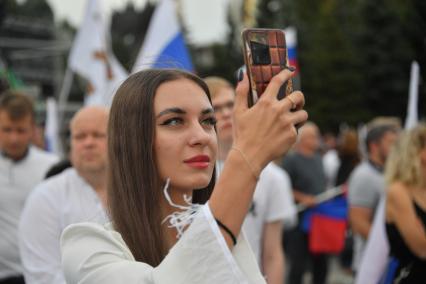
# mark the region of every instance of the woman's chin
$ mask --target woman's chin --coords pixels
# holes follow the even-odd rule
[[[206,188],[210,182],[211,179],[209,178],[196,178],[198,179],[194,179],[187,183],[185,187],[187,188],[194,189],[194,190]]]
[[[210,181],[210,179],[203,179],[205,180],[200,180],[196,182],[194,182],[194,186],[191,188],[197,189],[201,189],[205,188],[209,185]]]
[[[188,180],[191,185],[190,187],[195,189],[196,188],[203,188],[207,187],[211,180],[213,175],[212,171],[207,172],[206,170],[206,172],[195,174],[191,176],[188,176],[189,179]]]
[[[171,188],[183,192],[188,193],[193,190],[205,188],[209,185],[210,182],[212,177],[212,173],[209,173],[205,172],[207,173],[187,174],[189,173],[179,175],[169,176],[170,178]]]

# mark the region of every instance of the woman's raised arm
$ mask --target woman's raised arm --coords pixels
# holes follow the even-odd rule
[[[223,170],[210,199],[209,205],[214,217],[230,230],[231,234],[222,226],[221,230],[227,241],[228,246],[232,246],[233,242],[231,235],[239,235],[240,229],[251,202],[256,184],[261,171],[269,162],[286,153],[296,141],[297,133],[295,125],[303,124],[307,119],[307,113],[302,109],[304,105],[304,97],[302,93],[297,91],[282,100],[278,101],[276,97],[280,88],[294,73],[288,70],[283,70],[273,78],[257,103],[249,109],[247,105],[247,98],[249,91],[249,83],[246,74],[237,87],[234,111],[234,138],[233,146],[225,162]]]

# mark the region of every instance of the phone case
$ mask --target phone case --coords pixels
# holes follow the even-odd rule
[[[242,33],[244,52],[244,57],[246,68],[250,83],[250,87],[249,106],[252,106],[264,92],[272,77],[288,66],[288,56],[285,39],[285,35],[283,30],[275,29],[245,29]],[[288,94],[292,92],[292,81],[290,79],[282,86],[278,94],[278,99],[282,99]],[[267,58],[267,53],[269,53],[269,58]]]

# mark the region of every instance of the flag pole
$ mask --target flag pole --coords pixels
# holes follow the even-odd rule
[[[411,65],[410,79],[409,88],[409,95],[407,107],[407,114],[404,128],[409,129],[415,127],[418,122],[418,96],[419,74],[419,64],[415,61],[413,61]]]
[[[317,195],[315,195],[315,199],[317,203],[316,202],[317,205],[324,202],[328,201],[340,195],[343,195],[345,192],[343,186],[336,186],[321,193]],[[297,212],[299,213],[304,211],[309,208],[306,205],[302,204],[298,204],[297,207]]]
[[[63,154],[63,150],[60,141],[59,133],[58,116],[57,102],[54,97],[48,97],[46,101],[46,118],[45,135],[45,139],[47,146],[47,150],[60,156],[64,155]]]
[[[58,100],[58,123],[59,129],[62,129],[62,126],[64,121],[66,109],[66,106],[68,99],[71,87],[73,80],[73,72],[68,66],[67,68],[64,77]]]

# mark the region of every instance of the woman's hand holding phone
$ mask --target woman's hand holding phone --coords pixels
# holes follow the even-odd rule
[[[291,78],[294,74],[294,70],[289,70],[286,52],[284,33],[279,30],[250,30],[242,34],[245,47],[245,60],[250,80],[246,73],[237,86],[233,116],[234,121],[233,126],[234,135],[233,144],[213,193],[209,202],[213,215],[229,228],[233,235],[238,236],[243,222],[253,198],[256,182],[265,166],[271,161],[285,154],[296,141],[297,133],[295,125],[300,126],[307,120],[307,112],[303,110],[304,102],[304,95],[300,92],[292,92]],[[223,232],[229,247],[233,247],[233,241],[229,238],[228,233]],[[254,178],[247,178],[250,170]]]
[[[237,87],[233,115],[234,121],[233,125],[234,137],[232,148],[224,164],[222,172],[210,199],[209,204],[214,216],[227,226],[234,236],[238,236],[243,222],[253,198],[256,182],[265,166],[271,161],[287,152],[296,140],[297,133],[295,125],[303,124],[307,119],[307,113],[302,109],[304,105],[304,95],[300,92],[289,93],[283,100],[277,100],[277,95],[282,85],[292,77],[295,73],[285,69],[273,77],[256,104],[251,107],[248,106],[249,80],[245,73]],[[222,232],[230,248],[234,245],[228,233]],[[252,178],[247,175],[251,174]]]
[[[302,125],[308,118],[307,112],[303,108],[305,100],[303,95],[300,91],[296,91],[289,94],[282,100],[277,100],[277,95],[282,85],[283,85],[295,74],[286,68],[272,78],[266,89],[259,99],[256,104],[249,108],[247,101],[249,94],[249,80],[245,73],[243,79],[238,85],[236,91],[234,114],[234,142],[233,146],[243,152],[247,160],[252,165],[253,169],[260,170],[264,168],[268,163],[286,153],[296,141],[297,133],[295,125]]]
[[[284,31],[279,29],[244,29],[242,33],[242,41],[245,66],[249,80],[250,95],[248,97],[248,103],[250,107],[255,104],[265,91],[273,76],[277,75],[281,70],[288,69],[294,71],[294,67],[289,67],[288,53]],[[276,97],[281,100],[293,91],[293,85],[290,77],[281,87],[277,93]]]

